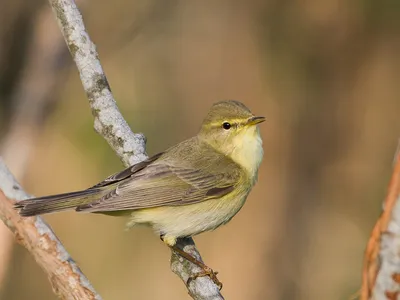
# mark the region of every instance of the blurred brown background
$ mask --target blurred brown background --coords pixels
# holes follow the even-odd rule
[[[195,239],[206,262],[220,273],[219,278],[224,284],[223,295],[229,300],[275,299],[284,300],[347,299],[359,289],[363,252],[369,233],[381,209],[399,136],[400,16],[400,1],[295,0],[241,1],[226,0],[198,1],[159,0],[113,1],[79,1],[90,34],[95,42],[111,86],[122,112],[134,131],[146,133],[148,154],[153,154],[196,133],[203,117],[212,103],[222,99],[236,99],[244,102],[257,114],[267,116],[268,122],[262,124],[265,155],[257,184],[243,209],[229,225]],[[0,153],[27,191],[38,196],[86,188],[123,167],[103,139],[94,132],[90,110],[76,70],[71,61],[52,15],[45,1],[2,0],[0,14]],[[147,227],[124,232],[124,220],[96,215],[78,214],[70,212],[45,217],[104,299],[189,299],[184,286],[169,268],[170,252]],[[0,223],[0,300],[55,299],[47,279],[24,249],[15,244]]]

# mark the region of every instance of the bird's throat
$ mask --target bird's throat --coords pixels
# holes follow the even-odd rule
[[[234,148],[231,154],[231,158],[237,163],[247,170],[251,176],[256,176],[259,166],[261,163],[263,155],[262,140],[259,131],[258,126],[252,126],[245,129],[234,139]]]

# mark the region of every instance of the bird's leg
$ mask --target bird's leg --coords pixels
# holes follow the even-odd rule
[[[208,276],[212,279],[214,283],[218,286],[221,291],[222,287],[222,284],[217,277],[218,272],[215,272],[209,267],[202,262],[198,260],[194,257],[188,253],[187,253],[175,245],[171,246],[169,245],[170,248],[178,254],[189,261],[190,262],[196,265],[202,269],[203,270],[199,272],[192,275],[188,278],[187,285],[189,285],[192,280],[194,280],[199,277]]]

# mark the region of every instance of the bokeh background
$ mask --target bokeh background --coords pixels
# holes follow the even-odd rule
[[[290,0],[246,1],[224,0],[201,1],[165,0],[111,1],[78,1],[91,36],[95,42],[112,89],[123,114],[135,132],[142,132],[148,137],[147,154],[154,154],[196,133],[203,117],[212,103],[222,99],[237,99],[247,104],[255,114],[267,116],[268,121],[261,126],[265,155],[258,182],[241,212],[227,226],[195,238],[205,261],[220,273],[219,277],[224,284],[223,294],[229,300],[276,299],[282,300],[347,299],[359,289],[363,253],[370,231],[381,209],[399,137],[400,22],[400,1]],[[94,184],[123,166],[102,138],[94,132],[92,116],[77,73],[46,1],[2,0],[0,12],[0,154],[28,192],[38,196],[82,189]],[[71,212],[44,216],[104,299],[189,299],[184,286],[169,268],[170,252],[148,228],[136,228],[128,232],[124,231],[124,219]],[[7,230],[0,223],[0,300],[55,299],[47,279],[25,249],[15,244]]]

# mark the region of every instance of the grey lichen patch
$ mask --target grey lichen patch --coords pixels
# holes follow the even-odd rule
[[[63,28],[64,28],[68,27],[68,23],[66,15],[65,16],[65,11],[61,5],[56,1],[52,0],[51,2],[51,6],[52,6],[54,11],[55,11],[57,18],[61,24]]]
[[[68,19],[68,13],[64,8],[64,3],[57,1],[53,0],[49,3],[51,3],[52,8],[55,13],[59,23],[60,23],[62,31],[72,57],[75,60],[76,55],[79,50],[79,48],[72,37],[73,33],[75,30],[74,24]]]
[[[109,85],[108,81],[105,75],[103,74],[95,74],[94,76],[95,82],[96,88],[97,86],[98,91],[102,91],[103,89],[107,89],[111,91],[111,89]]]
[[[75,56],[78,51],[79,51],[79,47],[77,46],[73,43],[69,43],[68,47],[72,57],[73,57],[74,60],[75,58]]]
[[[123,149],[124,147],[125,142],[123,138],[121,137],[117,137],[115,134],[113,125],[104,125],[104,123],[101,130],[101,134],[105,137],[107,137],[107,139],[112,145],[114,149]]]
[[[190,275],[190,271],[192,266],[190,262],[177,254],[174,252],[172,252],[171,264],[171,268],[175,274],[179,275],[184,282],[186,283]],[[197,268],[196,266],[193,267]]]
[[[92,109],[92,115],[93,113],[93,108],[94,108],[93,104],[96,100],[97,99],[96,94],[95,96],[91,90],[87,90],[86,93],[87,97]],[[99,109],[95,109],[97,110],[97,115],[101,114]]]
[[[132,151],[123,151],[124,156],[128,156],[129,157],[134,155],[135,153]]]
[[[115,141],[117,145],[118,146],[122,148],[124,147],[124,141],[121,137],[117,137],[116,141]]]
[[[102,92],[102,91],[106,89],[106,90],[110,91],[110,87],[108,83],[107,79],[104,74],[105,73],[94,73],[92,76],[91,80],[94,84],[88,89],[86,91],[90,103],[92,103],[98,99],[98,94],[99,96]]]
[[[129,165],[132,165],[140,162],[148,158],[145,151],[146,139],[144,135],[139,133],[138,134],[134,134],[125,139],[125,141],[123,149],[123,153],[127,156],[129,161]]]
[[[94,108],[92,105],[92,114],[94,118],[99,118],[100,113],[100,109]]]
[[[112,137],[113,137],[113,125],[105,125],[103,124],[101,131],[102,135],[109,138]]]
[[[52,0],[50,3],[54,11],[63,31],[63,33],[67,42],[68,45],[71,40],[71,34],[74,30],[74,28],[72,24],[68,21],[68,17],[66,12],[63,6],[63,4],[58,1]],[[71,45],[69,45],[69,48],[73,57],[75,57],[75,55],[76,51],[73,52],[72,48],[71,50]]]

